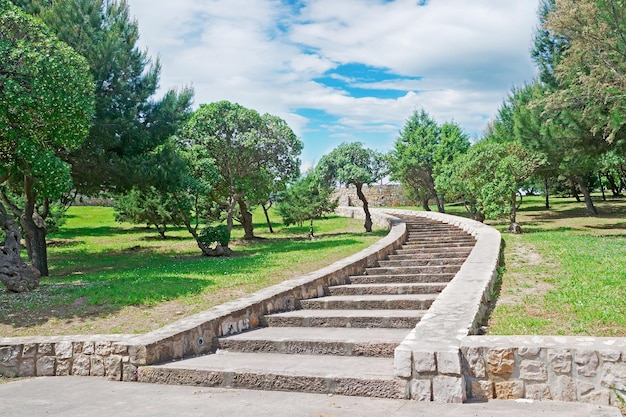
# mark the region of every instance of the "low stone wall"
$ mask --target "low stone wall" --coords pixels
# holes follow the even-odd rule
[[[454,278],[434,302],[427,313],[396,350],[394,359],[395,373],[397,377],[410,380],[410,392],[411,398],[424,401],[453,402],[462,402],[467,399],[466,384],[460,352],[460,343],[465,336],[476,333],[485,317],[488,303],[491,299],[500,258],[501,238],[500,233],[487,225],[471,220],[434,212],[410,212],[391,210],[385,210],[390,214],[410,214],[429,218],[457,226],[476,237],[476,245]]]
[[[395,373],[397,377],[410,380],[410,398],[424,401],[461,402],[471,399],[478,400],[505,399],[554,400],[591,403],[601,405],[619,405],[621,398],[626,400],[626,338],[563,337],[551,336],[474,336],[485,317],[487,305],[491,300],[499,262],[501,236],[495,229],[474,221],[436,213],[408,212],[412,214],[431,218],[458,226],[475,236],[477,243],[459,272],[435,301],[426,315],[395,351]],[[388,214],[404,214],[400,211],[385,210]]]
[[[113,380],[135,380],[137,367],[195,355],[214,352],[216,338],[254,328],[262,324],[264,315],[296,309],[300,300],[322,296],[328,286],[346,284],[348,276],[362,273],[366,267],[372,266],[401,246],[406,238],[407,231],[404,223],[382,213],[373,215],[374,222],[390,230],[389,234],[367,249],[322,269],[284,282],[231,302],[226,303],[193,316],[188,317],[149,333],[141,335],[112,335],[6,338],[0,338],[0,375],[11,377],[20,376],[86,375],[105,376]],[[343,212],[350,217],[355,216],[354,209]]]
[[[383,185],[377,184],[369,186],[363,186],[363,192],[370,207],[388,207],[407,206],[414,205],[412,201],[406,197],[402,185],[398,184],[387,184]],[[354,186],[336,189],[331,197],[338,200],[340,206],[347,206],[362,207],[362,204],[358,197]]]
[[[492,399],[510,399],[555,400],[591,403],[601,405],[616,405],[618,394],[626,400],[626,338],[563,337],[517,336],[506,337],[498,336],[474,336],[464,338],[461,343],[461,350],[469,392],[472,398],[485,400]]]

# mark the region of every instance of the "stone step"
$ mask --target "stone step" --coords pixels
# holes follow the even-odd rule
[[[460,269],[460,265],[436,265],[434,266],[412,266],[390,267],[376,267],[366,268],[366,275],[392,275],[399,274],[397,275],[410,274],[428,274],[451,273],[456,273]]]
[[[381,357],[393,357],[395,348],[401,343],[408,333],[408,329],[326,327],[268,327],[227,337],[219,338],[217,342],[219,349],[241,352],[254,352],[317,355],[358,356]]]
[[[429,229],[417,228],[407,227],[409,234],[417,234],[431,236],[441,235],[460,236],[468,236],[469,234],[464,230],[455,228]]]
[[[414,236],[409,235],[407,239],[403,244],[412,243],[438,243],[471,242],[475,243],[475,239],[470,236],[448,237],[450,236],[426,237],[418,235]]]
[[[350,276],[349,280],[351,284],[392,283],[414,283],[437,282],[450,282],[454,277],[456,273],[444,273],[442,274],[400,274],[396,275],[392,274],[384,275],[366,275]]]
[[[374,284],[358,284],[344,285],[329,287],[330,295],[334,296],[355,295],[381,295],[385,294],[390,295],[413,294],[436,294],[441,292],[446,287],[447,283],[376,283]]]
[[[254,354],[220,351],[217,353],[156,366],[141,367],[138,371],[139,382],[210,387],[307,392],[324,394],[407,399],[407,382],[393,377],[393,359],[360,357],[269,354]]]
[[[417,245],[412,246],[405,246],[401,249],[396,250],[397,255],[413,254],[420,253],[436,254],[445,253],[463,253],[467,255],[470,253],[474,246],[459,247],[449,248],[450,249],[436,247],[432,248],[424,247]]]
[[[369,295],[347,296],[330,296],[311,299],[301,301],[301,305],[303,309],[329,309],[333,310],[340,309],[353,310],[376,309],[424,310],[428,309],[438,294],[405,294],[403,295]]]
[[[415,266],[431,266],[454,265],[462,265],[466,259],[466,257],[458,257],[454,258],[450,257],[446,258],[434,258],[429,258],[407,259],[398,259],[379,261],[379,267],[392,267]]]
[[[389,255],[388,258],[390,261],[409,260],[418,260],[423,259],[427,260],[434,259],[452,259],[457,258],[466,259],[469,253],[469,250],[464,252],[450,252],[420,253],[400,254]]]
[[[421,310],[298,310],[294,311],[269,315],[264,318],[270,327],[341,327],[364,328],[412,328],[419,322],[425,311]]]
[[[403,244],[402,248],[405,249],[419,248],[422,249],[454,249],[463,247],[464,248],[472,248],[475,244],[475,240],[470,242],[454,242],[432,243],[426,243],[412,242]]]

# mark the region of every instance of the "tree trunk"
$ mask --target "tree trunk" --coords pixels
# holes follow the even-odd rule
[[[252,214],[248,210],[247,205],[244,200],[240,198],[238,202],[241,214],[241,223],[244,230],[244,234],[243,239],[246,240],[254,239],[254,227],[253,223]]]
[[[545,194],[546,198],[546,210],[550,210],[550,189],[548,186],[548,177],[546,176],[543,180],[543,193]]]
[[[522,232],[521,228],[516,221],[516,216],[518,207],[517,202],[517,192],[513,192],[511,196],[511,203],[510,224],[508,230],[511,233],[517,234]]]
[[[425,211],[431,211],[430,207],[429,206],[429,199],[428,195],[427,195],[423,197],[421,202],[422,206]]]
[[[313,219],[312,217],[310,220],[309,237],[311,239],[315,238],[314,237]]]
[[[234,253],[229,247],[225,247],[219,244],[218,243],[214,249],[204,244],[200,239],[195,228],[193,228],[189,222],[185,221],[185,225],[188,231],[194,238],[199,248],[205,256],[213,257],[226,256],[230,256]]]
[[[445,213],[445,210],[443,198],[439,195],[436,189],[434,180],[431,173],[430,173],[428,179],[427,177],[428,187],[434,198],[439,212],[441,213]]]
[[[264,203],[261,204],[261,205],[263,209],[268,227],[271,234],[275,233],[274,232],[271,221],[269,216],[268,209],[269,208],[271,207],[271,203],[267,209]]]
[[[606,197],[604,187],[602,180],[602,176],[600,172],[598,172],[598,177],[600,185],[602,196],[603,201],[606,201]]]
[[[25,234],[25,238],[29,259],[33,267],[37,268],[42,276],[49,276],[47,257],[46,232],[45,220],[35,211],[36,195],[34,188],[34,179],[27,176],[24,180],[24,190],[26,198],[23,211],[20,217],[20,221]]]
[[[20,248],[21,234],[18,226],[14,219],[7,214],[3,206],[0,205],[0,226],[5,234],[4,242],[2,248],[0,248],[0,280],[10,291],[17,292],[23,292],[33,290],[39,286],[40,273],[37,269],[26,264],[20,257]]]
[[[575,180],[571,178],[569,179],[570,185],[570,189],[572,194],[575,198],[577,202],[581,202],[581,197],[580,199],[579,193],[576,187]]]
[[[580,174],[577,178],[578,184],[583,195],[587,209],[588,214],[592,216],[598,215],[598,212],[594,205],[588,188],[587,187],[584,177]]]
[[[368,203],[364,194],[362,191],[362,184],[358,184],[360,185],[356,185],[357,196],[361,201],[363,205],[363,209],[365,214],[365,221],[364,225],[366,232],[372,232],[372,224],[371,215],[369,209]]]

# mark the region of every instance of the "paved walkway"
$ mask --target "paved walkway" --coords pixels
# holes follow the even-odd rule
[[[577,403],[493,401],[477,404],[452,404],[420,403],[411,401],[279,392],[237,390],[133,383],[112,382],[103,378],[91,377],[43,377],[0,383],[0,417],[32,416],[63,417],[71,416],[90,417],[119,417],[193,417],[198,416],[235,417],[285,417],[423,417],[427,416],[450,417],[490,416],[495,417],[622,417],[616,408],[595,406]]]

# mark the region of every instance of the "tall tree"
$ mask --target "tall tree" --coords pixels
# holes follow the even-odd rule
[[[389,156],[392,178],[400,181],[411,189],[414,196],[423,196],[425,210],[429,210],[428,205],[428,198],[434,198],[439,212],[444,212],[444,197],[436,190],[435,178],[442,172],[445,165],[450,163],[457,157],[466,152],[470,144],[468,137],[457,124],[448,121],[440,127],[423,108],[412,114],[406,122]]]
[[[150,186],[153,180],[145,177],[145,173],[154,162],[155,150],[167,140],[188,116],[193,93],[191,89],[170,90],[160,99],[154,98],[158,85],[161,66],[158,60],[152,61],[145,50],[140,49],[137,44],[139,38],[138,23],[131,17],[128,4],[125,0],[18,0],[19,4],[26,10],[38,14],[59,37],[87,59],[95,83],[96,105],[95,117],[87,139],[79,148],[65,153],[64,159],[71,164],[74,187],[82,194],[96,194],[103,190],[119,192],[133,187]]]
[[[49,214],[50,203],[71,187],[70,166],[61,159],[62,155],[79,147],[87,135],[93,112],[93,81],[89,73],[87,62],[70,47],[56,38],[41,22],[25,14],[7,0],[0,0],[0,73],[0,174],[1,196],[3,204],[19,218],[24,231],[30,262],[43,275],[48,275],[45,217]]]
[[[593,136],[599,136],[610,143],[624,140],[626,136],[626,97],[623,93],[626,89],[626,8],[622,0],[556,0],[555,6],[548,15],[546,28],[559,36],[567,39],[567,48],[555,69],[557,81],[565,87],[553,95],[550,104],[557,109],[570,108],[579,109],[582,122],[590,131]]]
[[[277,207],[285,225],[296,224],[302,226],[305,221],[310,221],[309,232],[309,237],[314,237],[313,223],[314,219],[320,218],[326,214],[334,211],[337,206],[337,201],[332,201],[331,199],[333,188],[322,182],[317,178],[315,171],[311,171],[292,184],[280,195]]]
[[[213,159],[219,178],[213,190],[214,199],[225,206],[228,231],[232,229],[237,206],[241,215],[240,219],[245,231],[244,239],[254,238],[252,219],[249,209],[251,204],[258,204],[267,200],[276,182],[285,182],[296,179],[299,175],[299,156],[303,146],[301,141],[282,119],[267,114],[262,116],[254,110],[226,101],[201,105],[188,122],[182,132],[181,143],[195,153],[205,153]]]
[[[455,194],[464,200],[469,211],[473,213],[476,219],[493,218],[507,216],[510,221],[510,231],[517,232],[521,231],[517,222],[518,193],[524,181],[528,178],[540,167],[544,160],[541,155],[528,151],[517,142],[502,143],[490,138],[481,141],[470,147],[467,153],[463,155],[445,168],[445,175],[441,175],[437,179],[438,186],[448,193]]]
[[[370,185],[382,179],[387,173],[384,155],[382,153],[363,147],[362,143],[356,142],[351,143],[344,143],[340,145],[328,154],[324,155],[316,167],[316,174],[321,181],[328,185],[335,185],[336,183],[347,186],[351,185],[355,186],[358,197],[362,203],[365,215],[365,221],[364,225],[366,232],[372,232],[372,222],[368,203],[363,190],[363,185]]]

